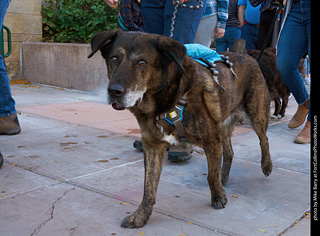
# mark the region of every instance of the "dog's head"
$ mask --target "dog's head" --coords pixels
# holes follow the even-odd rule
[[[179,78],[178,74],[184,70],[182,65],[186,54],[186,50],[184,46],[178,42],[164,36],[135,32],[124,32],[115,30],[98,33],[91,40],[91,47],[92,51],[88,58],[92,57],[99,49],[106,61],[108,72],[109,81],[108,88],[108,102],[116,111],[139,106],[146,94],[156,93],[168,87],[174,78]]]

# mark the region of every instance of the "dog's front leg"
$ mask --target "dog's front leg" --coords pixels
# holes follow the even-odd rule
[[[214,142],[209,144],[204,148],[207,159],[208,165],[208,181],[211,191],[211,202],[212,206],[216,209],[220,209],[224,208],[227,203],[227,200],[224,188],[223,188],[221,180],[221,170],[222,150],[222,146],[221,139],[217,138]]]
[[[129,216],[124,219],[121,224],[121,227],[128,228],[138,228],[142,227],[146,224],[148,220],[150,215],[152,214],[153,206],[156,202],[156,195],[164,158],[165,155],[166,145],[165,143],[150,143],[147,141],[143,140],[144,160],[145,169],[144,190],[144,194],[143,199],[139,207],[136,212]]]

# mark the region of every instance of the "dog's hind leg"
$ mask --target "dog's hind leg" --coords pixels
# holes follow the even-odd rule
[[[121,224],[121,227],[128,228],[139,228],[144,226],[147,222],[149,218],[152,213],[153,207],[156,201],[156,195],[164,158],[167,145],[164,143],[153,143],[151,144],[143,140],[144,159],[145,171],[144,190],[144,194],[143,199],[139,207],[135,212],[124,219]]]
[[[221,176],[221,181],[223,186],[225,186],[229,179],[229,175],[231,167],[234,154],[232,147],[231,140],[231,136],[235,126],[235,124],[231,124],[224,127],[223,128],[222,133],[223,155],[223,162]]]
[[[265,176],[269,176],[272,171],[272,163],[269,150],[269,144],[267,134],[266,136],[269,123],[270,115],[270,99],[269,94],[267,90],[262,88],[260,89],[256,89],[247,94],[248,98],[246,103],[244,107],[246,113],[250,119],[252,126],[258,137],[260,141],[261,153],[261,165],[262,171]],[[261,96],[263,92],[265,96]]]
[[[282,97],[282,104],[281,109],[279,114],[281,117],[281,118],[285,116],[285,112],[288,104],[289,96],[290,95],[285,95],[287,96]]]
[[[277,96],[274,98],[275,108],[273,115],[277,117],[279,114],[281,106],[280,96]]]
[[[204,148],[207,159],[208,165],[208,181],[211,191],[211,202],[212,206],[216,209],[220,209],[224,208],[227,203],[227,200],[224,188],[223,187],[221,181],[221,167],[222,149],[222,145],[221,136],[204,146]]]
[[[272,171],[272,166],[273,168],[272,161],[270,155],[269,148],[269,144],[267,135],[266,135],[269,122],[269,110],[268,108],[265,114],[263,114],[263,112],[256,111],[256,113],[254,114],[249,115],[249,116],[251,120],[251,124],[258,137],[260,141],[261,153],[261,165],[262,171],[266,177],[270,175]]]
[[[272,161],[270,156],[269,147],[268,137],[266,135],[266,129],[262,129],[259,127],[255,127],[254,129],[258,136],[260,141],[261,153],[261,165],[262,171],[266,177],[270,175],[272,171],[273,166]]]

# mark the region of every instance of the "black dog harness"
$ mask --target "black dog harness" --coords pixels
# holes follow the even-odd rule
[[[175,126],[176,129],[179,137],[180,142],[181,141],[187,141],[184,128],[182,123],[183,119],[183,112],[186,101],[186,94],[184,94],[180,99],[178,103],[169,111],[158,116],[156,120],[164,119],[165,120],[169,123]]]
[[[210,71],[212,73],[213,77],[214,80],[221,89],[225,90],[225,88],[221,85],[220,84],[218,80],[218,77],[219,73],[217,69],[216,71],[216,64],[212,63],[209,61],[205,59],[200,59],[202,62],[206,64],[205,67],[207,67]],[[230,62],[228,56],[220,55],[220,56],[222,59],[222,61],[217,60],[219,61],[216,62],[222,62],[226,64],[235,78],[237,79],[237,75],[235,73],[233,69],[233,63]]]
[[[186,101],[186,92],[180,99],[176,105],[172,109],[165,113],[163,113],[156,118],[156,120],[164,119],[165,120],[172,125],[174,125],[179,137],[179,140],[187,142],[185,131],[185,130],[182,123],[183,119],[183,112]],[[222,90],[225,91],[225,88],[219,83],[218,78],[219,73],[216,69],[216,64],[212,63],[209,61],[205,59],[199,59],[206,64],[205,67],[209,69],[213,76],[214,81],[215,81]],[[228,67],[235,78],[237,79],[237,75],[235,73],[233,69],[233,63],[230,62],[228,56],[221,55],[222,60],[221,62],[225,63]],[[200,65],[204,66],[203,64]]]

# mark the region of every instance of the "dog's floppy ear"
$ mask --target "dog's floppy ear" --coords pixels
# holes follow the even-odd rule
[[[160,52],[168,59],[175,62],[179,67],[180,69],[184,70],[183,66],[183,62],[185,58],[186,53],[186,49],[184,45],[183,45],[177,41],[164,36],[159,36],[158,38],[157,47]]]
[[[90,58],[99,50],[104,46],[114,41],[117,35],[118,31],[119,30],[111,30],[109,31],[101,32],[94,35],[91,39],[91,49],[92,51],[88,57],[89,58]]]

